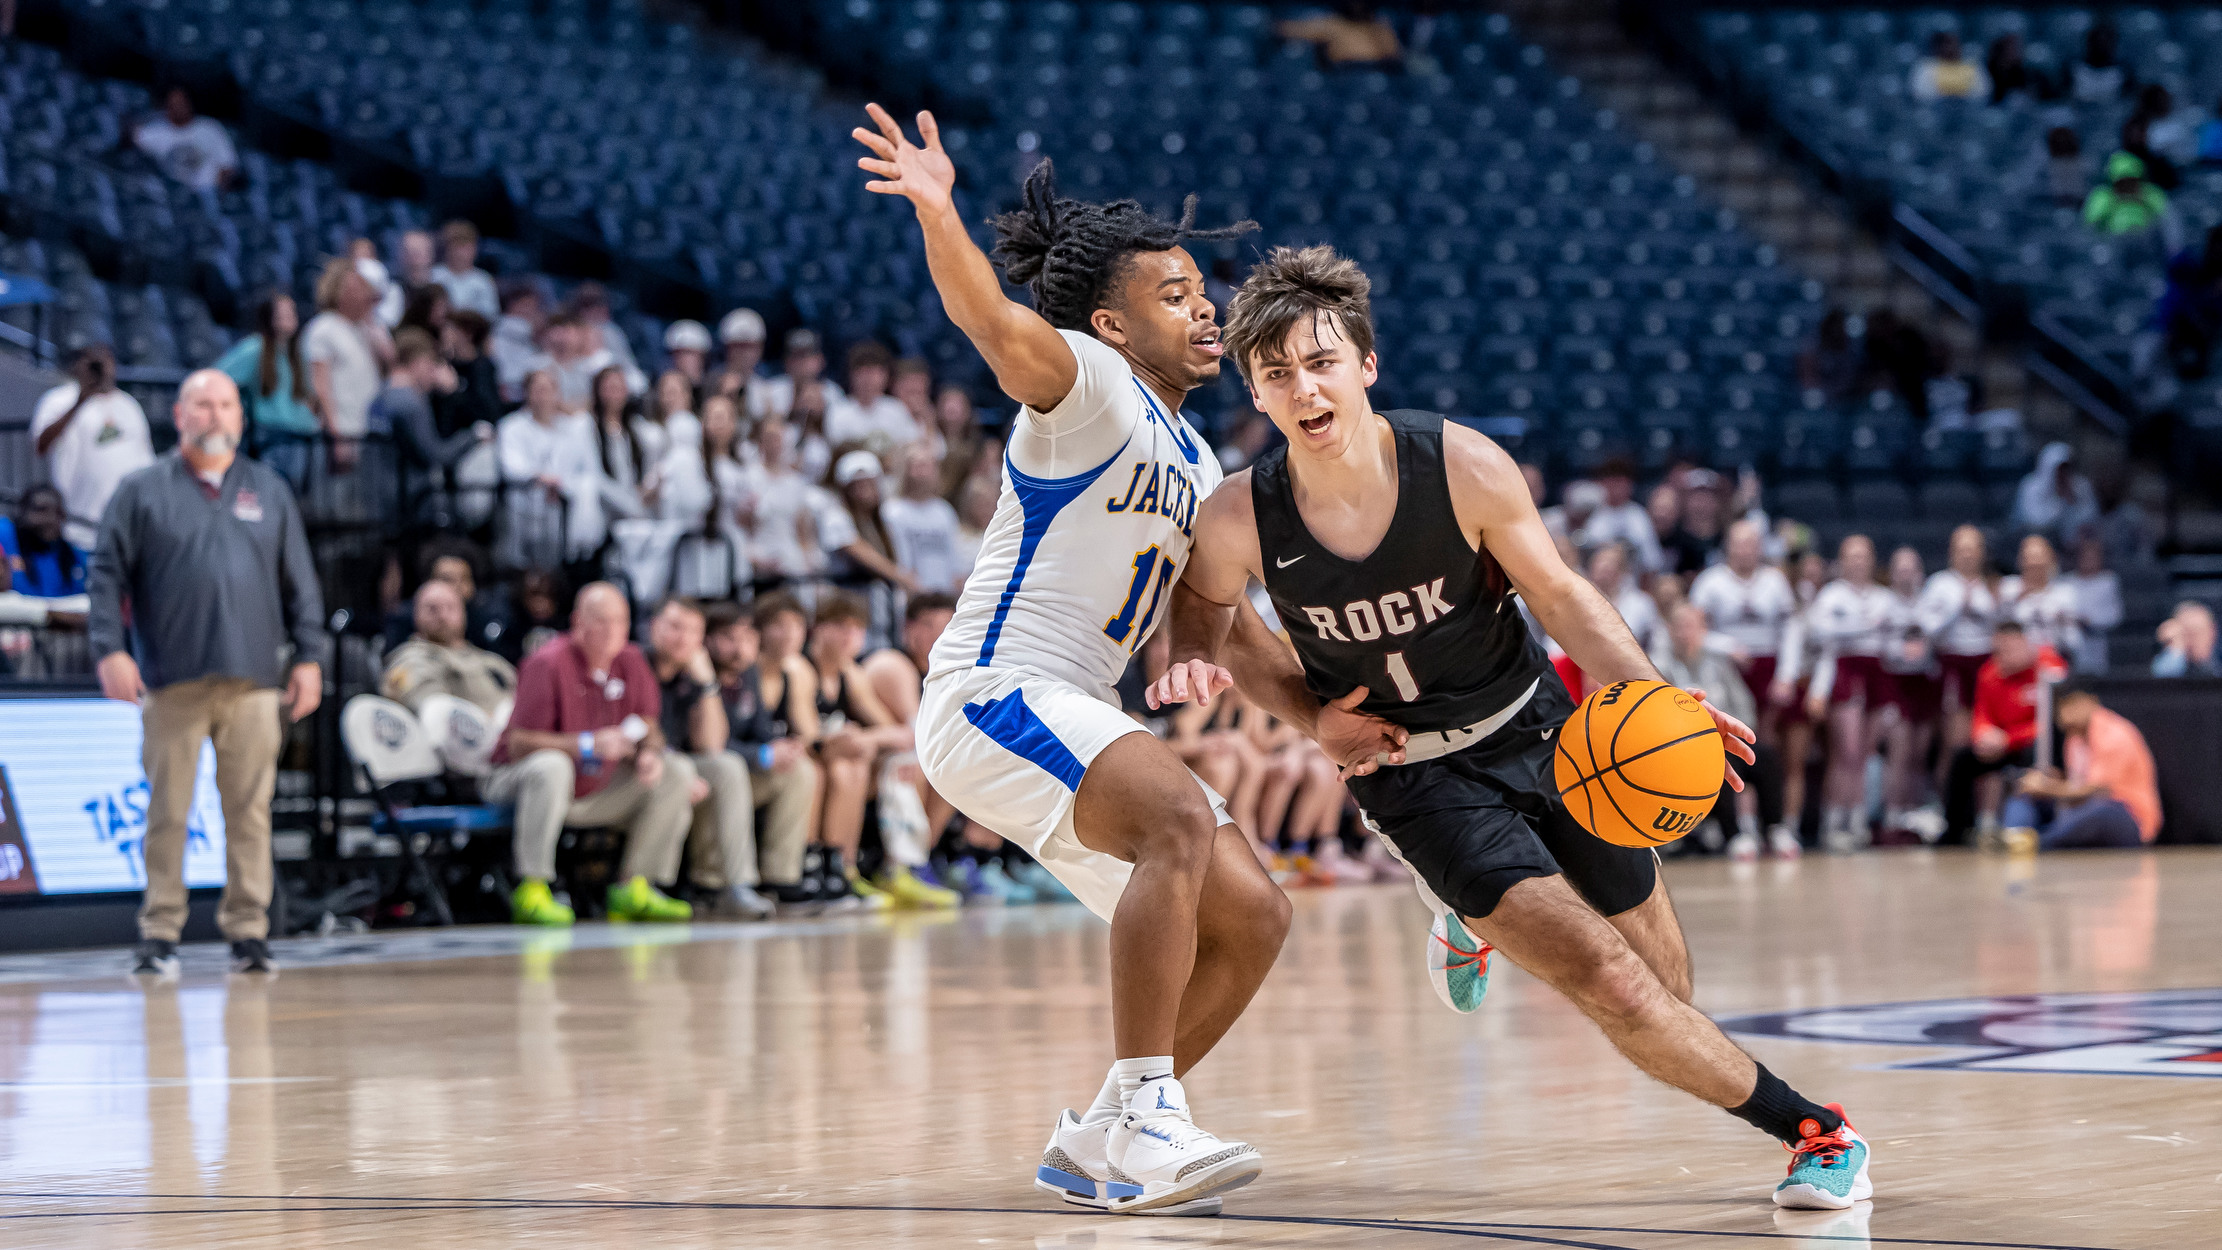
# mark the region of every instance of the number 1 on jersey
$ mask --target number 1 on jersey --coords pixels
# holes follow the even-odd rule
[[[1128,594],[1119,612],[1105,623],[1105,632],[1114,642],[1125,643],[1134,629],[1136,616],[1145,593],[1149,588],[1160,559],[1160,548],[1154,545],[1135,553],[1132,564],[1133,577]]]
[[[1420,691],[1409,669],[1402,651],[1388,652],[1384,658],[1386,670],[1401,699],[1407,702],[1415,701],[1420,696]]]

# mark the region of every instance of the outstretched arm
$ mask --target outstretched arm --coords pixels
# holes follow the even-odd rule
[[[1500,447],[1479,433],[1446,422],[1445,457],[1454,509],[1462,529],[1481,543],[1502,568],[1544,629],[1584,671],[1603,685],[1626,680],[1664,680],[1617,611],[1594,586],[1564,564],[1538,514],[1518,467]],[[1709,706],[1728,752],[1753,763],[1753,732],[1733,717]],[[1741,779],[1729,768],[1727,778],[1733,789],[1742,789]]]
[[[866,107],[876,130],[859,126],[851,133],[873,153],[858,160],[859,168],[878,176],[865,187],[875,193],[903,196],[912,202],[924,236],[929,269],[948,315],[982,354],[1005,393],[1036,412],[1049,412],[1071,391],[1078,373],[1078,362],[1058,331],[1036,312],[1007,298],[993,266],[971,239],[952,202],[955,168],[941,146],[937,125],[930,112],[920,112],[917,118],[922,146],[911,142],[890,115],[875,103]]]
[[[1167,671],[1144,695],[1151,708],[1194,699],[1203,704],[1230,685],[1239,685],[1251,702],[1313,738],[1348,776],[1368,774],[1382,763],[1402,763],[1406,729],[1355,710],[1369,692],[1360,686],[1334,702],[1323,703],[1309,688],[1300,662],[1288,644],[1271,632],[1247,599],[1247,589],[1262,563],[1247,471],[1230,477],[1199,507],[1189,565],[1175,591],[1169,623],[1171,655]]]

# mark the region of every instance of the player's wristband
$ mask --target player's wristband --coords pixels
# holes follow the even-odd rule
[[[771,771],[775,757],[772,743],[762,743],[757,749],[757,756],[758,766],[761,771]]]
[[[594,735],[590,732],[581,732],[578,736],[578,744],[581,763],[589,763],[595,760]]]

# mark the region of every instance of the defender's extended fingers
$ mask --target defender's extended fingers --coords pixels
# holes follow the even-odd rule
[[[858,158],[857,164],[860,169],[880,176],[885,179],[899,179],[901,175],[900,168],[891,161],[870,158]]]
[[[880,132],[889,141],[898,147],[906,141],[900,126],[887,111],[876,103],[867,103],[866,110],[868,115]]]
[[[852,137],[870,149],[883,160],[893,160],[897,153],[897,145],[879,134],[860,126],[852,129]]]
[[[916,118],[924,148],[939,150],[941,146],[937,123],[930,111],[921,110]]]

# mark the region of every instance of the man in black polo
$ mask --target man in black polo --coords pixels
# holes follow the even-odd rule
[[[174,410],[179,448],[123,480],[104,512],[90,580],[90,638],[105,696],[143,705],[143,759],[151,790],[144,846],[146,881],[135,972],[171,975],[189,901],[182,869],[202,743],[212,740],[225,827],[227,882],[217,919],[238,971],[265,972],[273,968],[266,940],[272,885],[270,806],[282,736],[279,686],[284,688],[284,713],[293,720],[310,715],[320,703],[326,640],[321,597],[301,516],[284,478],[258,462],[238,457],[243,412],[235,383],[216,370],[200,370],[184,380]]]

